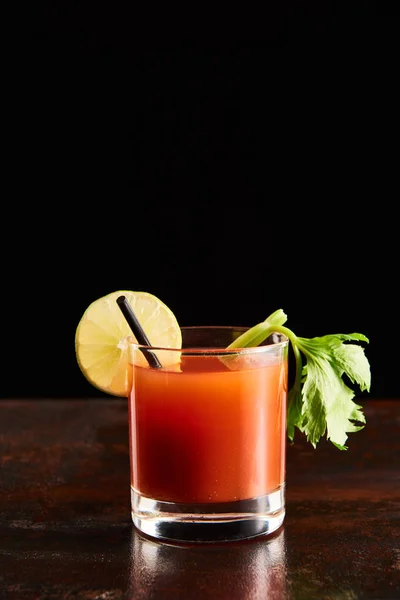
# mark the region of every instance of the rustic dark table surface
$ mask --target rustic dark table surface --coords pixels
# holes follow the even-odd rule
[[[400,599],[400,400],[368,400],[364,402],[367,424],[363,431],[350,435],[348,452],[342,452],[324,442],[315,450],[301,439],[287,449],[287,516],[283,527],[270,538],[215,545],[169,545],[149,540],[139,534],[130,523],[127,401],[115,399],[43,400],[0,400],[0,598],[14,599],[59,600],[80,598],[84,600],[148,599],[311,600]]]

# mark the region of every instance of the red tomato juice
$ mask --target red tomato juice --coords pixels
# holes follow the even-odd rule
[[[270,493],[284,483],[285,471],[287,368],[287,359],[256,368],[227,369],[217,356],[183,356],[180,372],[133,366],[133,389],[129,400],[130,412],[131,478],[132,488],[141,495],[163,501],[193,503],[227,502],[255,498]]]

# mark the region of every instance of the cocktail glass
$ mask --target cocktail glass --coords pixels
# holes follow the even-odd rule
[[[129,409],[132,520],[139,531],[159,539],[193,542],[205,542],[239,540],[272,533],[283,524],[285,513],[286,410],[288,379],[288,339],[274,333],[263,345],[251,348],[228,350],[227,346],[247,329],[237,327],[182,327],[182,349],[158,348],[130,343],[133,373]],[[154,360],[148,361],[150,352]]]

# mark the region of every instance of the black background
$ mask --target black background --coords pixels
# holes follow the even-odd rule
[[[1,397],[92,396],[100,394],[86,382],[75,361],[74,331],[86,307],[100,296],[119,289],[144,290],[159,296],[174,312],[181,324],[256,324],[277,308],[284,308],[294,333],[308,337],[339,332],[362,332],[371,339],[366,351],[372,367],[371,397],[398,397],[399,299],[398,185],[395,161],[398,138],[395,101],[394,19],[367,0],[343,9],[335,3],[302,2],[261,13],[241,11],[218,15],[214,11],[143,14],[123,6],[66,2],[39,8],[26,29],[13,36],[8,54],[4,122],[8,131],[2,206],[2,282],[3,348]]]

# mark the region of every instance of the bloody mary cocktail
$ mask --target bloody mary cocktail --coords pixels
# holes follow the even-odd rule
[[[226,347],[242,330],[228,328],[183,328],[183,348],[174,364],[167,366],[171,359],[171,350],[155,349],[162,368],[151,368],[143,359],[143,354],[136,345],[133,354],[133,383],[129,403],[132,504],[134,522],[145,532],[155,535],[154,524],[158,519],[174,521],[175,529],[183,524],[210,523],[257,520],[257,528],[262,520],[268,532],[278,527],[284,514],[287,373],[287,342],[284,337],[277,343],[227,353]],[[174,532],[171,536],[160,533],[159,537],[175,537]]]
[[[353,401],[354,392],[343,380],[344,375],[352,383],[357,383],[361,391],[369,391],[371,382],[370,365],[359,342],[368,343],[368,337],[359,333],[326,335],[313,338],[299,337],[285,325],[288,315],[280,308],[263,321],[250,328],[200,327],[181,328],[172,310],[154,295],[142,291],[117,290],[93,301],[83,313],[75,333],[75,351],[79,367],[89,382],[104,393],[128,399],[129,412],[132,521],[140,531],[156,538],[178,541],[212,541],[243,539],[273,532],[283,523],[285,512],[285,432],[292,441],[298,429],[315,448],[323,435],[341,450],[346,450],[347,433],[361,430],[366,423],[362,407]],[[286,404],[288,373],[288,341],[293,349],[296,367],[286,424]]]

